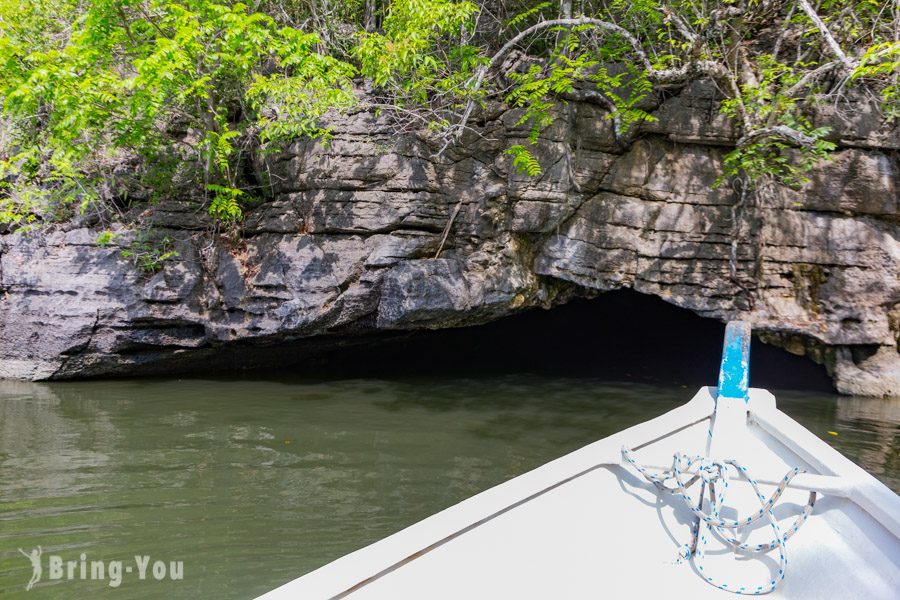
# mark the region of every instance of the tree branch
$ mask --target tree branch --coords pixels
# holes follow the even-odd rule
[[[493,56],[487,64],[481,66],[476,72],[470,93],[474,94],[479,91],[488,72],[499,64],[504,56],[525,38],[538,31],[552,27],[590,25],[620,35],[631,45],[644,67],[648,72],[652,70],[652,65],[640,43],[633,35],[623,28],[613,23],[589,17],[576,17],[578,18],[555,19],[542,21],[523,30],[504,44]],[[466,127],[468,121],[475,106],[475,99],[470,99],[467,103],[457,130],[452,141],[458,141]],[[449,146],[451,139],[438,152],[439,156]]]
[[[478,80],[478,85],[482,81],[487,71],[494,67],[506,53],[525,38],[542,29],[559,26],[566,26],[571,27],[581,25],[591,25],[621,35],[633,48],[643,64],[645,69],[650,70],[652,66],[639,41],[628,31],[614,23],[590,17],[578,17],[569,19],[554,19],[540,22],[527,28],[512,38],[496,53],[485,67],[482,75]]]
[[[673,23],[676,28],[683,37],[692,43],[696,42],[696,35],[689,29],[684,21],[673,11],[664,5],[661,5],[661,9],[664,15],[664,20]]]
[[[776,137],[784,140],[795,146],[807,148],[813,148],[818,138],[804,134],[801,132],[783,125],[777,125],[777,126],[761,128],[753,131],[744,136],[737,141],[737,146],[742,147],[761,139]]]
[[[829,72],[837,66],[838,62],[830,62],[824,64],[817,68],[804,74],[796,83],[787,90],[785,96],[792,97],[799,92],[814,79]]]
[[[798,3],[801,8],[817,27],[825,39],[828,45],[837,57],[844,65],[847,69],[851,70],[856,67],[856,63],[848,58],[830,32],[828,28],[809,3],[808,0],[798,0]]]

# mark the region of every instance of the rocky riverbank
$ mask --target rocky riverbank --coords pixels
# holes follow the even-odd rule
[[[817,119],[831,124],[839,148],[802,191],[778,190],[764,201],[746,202],[731,186],[715,186],[723,156],[735,142],[735,133],[719,112],[713,85],[701,81],[660,102],[638,136],[628,142],[617,138],[603,108],[586,103],[572,104],[536,147],[544,172],[536,179],[515,172],[503,150],[527,137],[515,114],[498,109],[481,114],[476,132],[438,159],[426,139],[397,135],[389,123],[363,111],[337,121],[330,145],[300,141],[269,161],[274,199],[247,213],[240,241],[210,233],[207,215],[195,204],[171,199],[145,209],[145,220],[171,239],[179,256],[154,275],[143,272],[120,254],[135,234],[119,227],[111,244],[98,245],[98,224],[76,221],[39,232],[0,234],[0,376],[39,380],[189,370],[235,348],[252,350],[296,341],[292,348],[313,352],[322,345],[352,343],[378,333],[463,326],[486,322],[534,306],[550,307],[574,298],[627,287],[715,319],[749,319],[764,340],[825,364],[841,393],[900,396],[900,130],[878,122],[870,106],[859,102]]]

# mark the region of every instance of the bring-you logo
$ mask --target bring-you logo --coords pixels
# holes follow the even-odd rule
[[[43,555],[42,547],[38,546],[29,552],[19,548],[19,552],[30,561],[32,568],[32,576],[24,588],[29,591],[43,579],[48,581],[75,580],[107,581],[110,587],[117,588],[127,579],[131,578],[140,581],[161,581],[167,579],[174,581],[184,580],[184,566],[182,560],[154,560],[148,555],[136,555],[127,560],[89,560],[87,553],[81,553],[77,560],[65,560],[62,556],[54,554]]]

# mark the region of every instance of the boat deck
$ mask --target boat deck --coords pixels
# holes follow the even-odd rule
[[[463,502],[368,547],[340,559],[263,596],[265,600],[285,598],[419,599],[502,598],[528,599],[569,598],[719,598],[735,596],[705,583],[693,562],[676,563],[679,548],[691,539],[691,512],[677,497],[661,493],[634,470],[619,463],[621,445],[632,447],[640,464],[669,467],[673,453],[704,454],[709,438],[709,418],[714,406],[714,388],[703,388],[691,402],[667,414],[590,445]],[[717,441],[718,456],[738,459],[756,479],[776,481],[797,465],[814,474],[835,476],[836,491],[820,494],[811,517],[786,545],[787,577],[769,597],[797,599],[850,598],[897,599],[900,587],[900,498],[830,447],[775,409],[770,393],[754,389],[753,410],[741,433]],[[720,543],[707,554],[704,571],[736,587],[768,583],[778,571],[777,550],[762,557],[737,556]],[[786,529],[805,504],[809,493],[799,488],[826,480],[801,474],[776,505],[775,516]],[[731,483],[727,505],[747,517],[761,506],[747,483]],[[763,520],[749,532],[749,543],[766,542],[773,536]],[[761,486],[767,496],[775,487],[770,484]],[[722,517],[737,518],[737,512],[724,512]]]

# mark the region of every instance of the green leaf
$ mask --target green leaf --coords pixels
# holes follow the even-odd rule
[[[504,152],[504,153],[513,157],[512,163],[518,172],[523,173],[531,177],[535,177],[541,174],[542,170],[540,165],[536,158],[522,145],[513,145]]]

